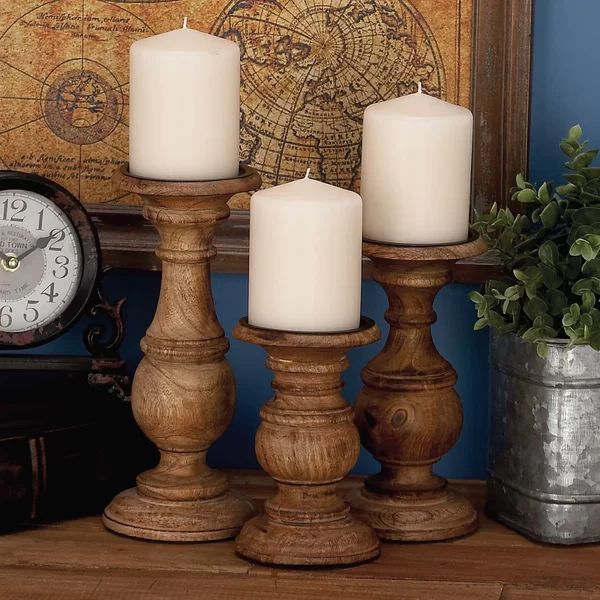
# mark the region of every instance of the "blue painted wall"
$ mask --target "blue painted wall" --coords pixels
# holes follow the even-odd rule
[[[597,32],[600,19],[600,3],[596,0],[535,0],[532,88],[530,175],[533,180],[552,179],[556,181],[560,179],[564,158],[557,145],[572,124],[580,123],[584,131],[584,137],[592,142],[593,147],[600,147],[600,37]]]
[[[600,76],[597,68],[600,44],[596,29],[600,18],[600,2],[596,0],[536,0],[535,7],[531,141],[531,175],[533,179],[559,178],[562,158],[556,144],[570,125],[580,121],[587,137],[600,143]],[[465,417],[463,433],[455,448],[440,462],[438,472],[449,477],[478,478],[485,476],[488,382],[488,334],[472,332],[473,310],[466,296],[470,286],[453,285],[443,289],[436,302],[438,321],[434,327],[434,338],[442,354],[455,366],[459,377],[458,390],[463,400]],[[270,376],[264,365],[263,351],[233,340],[229,358],[236,374],[238,386],[238,408],[231,429],[211,448],[210,459],[214,466],[255,467],[253,436],[258,423],[258,408],[270,395]],[[107,290],[111,297],[128,296],[125,315],[127,329],[123,352],[132,371],[140,358],[138,343],[151,319],[158,295],[159,277],[156,273],[112,272],[107,279]],[[215,275],[213,279],[215,301],[220,320],[229,335],[239,317],[246,314],[247,296],[247,279],[242,276]],[[375,345],[351,352],[351,369],[346,374],[346,397],[353,402],[360,388],[359,370],[381,345]],[[365,282],[363,293],[363,313],[376,319],[385,334],[386,328],[382,318],[387,303],[382,290],[372,282]],[[80,352],[80,327],[60,343],[49,344],[42,350],[48,352]],[[355,471],[361,473],[373,472],[377,465],[364,451]]]

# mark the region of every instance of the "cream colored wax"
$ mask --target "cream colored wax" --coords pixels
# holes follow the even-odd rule
[[[130,48],[130,171],[134,176],[163,180],[210,180],[236,177],[239,167],[239,131],[240,57],[238,45],[233,42],[188,28],[186,21],[183,28],[137,41]]]
[[[360,323],[362,205],[360,196],[356,193],[310,179],[308,175],[303,179],[257,192],[251,197],[250,224],[249,324],[259,327],[298,332],[330,332],[356,329]]]
[[[361,193],[364,209],[363,231],[365,239],[402,244],[439,244],[465,241],[468,236],[472,149],[473,116],[469,110],[440,100],[420,92],[372,105],[365,110],[362,155]]]

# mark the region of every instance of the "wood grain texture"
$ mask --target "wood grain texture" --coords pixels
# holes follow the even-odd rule
[[[473,192],[473,206],[480,211],[488,210],[495,201],[500,207],[509,205],[509,188],[514,184],[516,173],[527,171],[528,161],[532,21],[532,0],[505,0],[498,2],[479,0],[476,4],[474,35],[474,66],[472,96],[472,108],[474,115]]]
[[[0,598],[69,600],[82,598],[139,599],[203,598],[220,600],[289,599],[304,598],[324,600],[339,596],[350,600],[385,598],[407,600],[499,600],[560,600],[600,598],[600,544],[572,547],[549,546],[533,542],[480,514],[480,529],[472,536],[434,544],[404,544],[384,543],[379,559],[358,566],[328,569],[273,568],[249,562],[236,555],[233,540],[206,544],[151,544],[140,540],[112,535],[103,528],[99,516],[50,524],[0,537]],[[276,486],[265,473],[246,471],[230,473],[233,487],[259,504],[276,493]],[[480,511],[485,501],[485,485],[481,482],[450,482],[453,492],[466,496]],[[346,498],[362,486],[362,478],[350,477],[340,482],[337,489]]]
[[[256,452],[259,463],[278,483],[278,494],[267,501],[263,513],[245,524],[236,541],[236,550],[243,556],[264,563],[286,565],[334,565],[358,563],[376,557],[379,553],[379,542],[371,528],[351,516],[348,506],[336,492],[337,483],[348,473],[357,461],[360,449],[358,433],[353,422],[353,410],[341,396],[342,374],[348,366],[346,354],[350,348],[371,343],[379,338],[379,330],[371,319],[362,319],[360,328],[351,332],[322,334],[294,333],[252,327],[243,319],[234,330],[234,336],[243,341],[261,345],[268,353],[267,366],[273,371],[275,395],[261,410],[261,424],[256,435]]]
[[[138,475],[136,488],[124,491],[105,509],[104,522],[109,529],[127,535],[165,541],[202,541],[233,537],[254,510],[250,502],[230,491],[226,477],[206,465],[206,453],[211,444],[225,431],[233,415],[235,400],[235,386],[233,376],[225,357],[229,344],[217,319],[212,299],[209,263],[216,253],[212,241],[218,224],[229,216],[227,201],[233,193],[260,185],[260,179],[254,171],[244,167],[237,179],[209,182],[163,182],[132,177],[123,166],[114,177],[121,190],[140,194],[144,201],[144,214],[160,233],[160,246],[156,254],[162,262],[162,278],[160,296],[154,319],[140,345],[145,355],[136,372],[132,393],[132,407],[136,421],[148,438],[156,444],[160,452],[160,462],[155,468]]]
[[[433,308],[434,299],[439,290],[451,280],[450,265],[457,260],[477,255],[486,250],[486,244],[474,235],[471,240],[462,244],[434,247],[402,246],[365,242],[362,250],[374,263],[373,278],[382,285],[389,299],[389,308],[385,316],[390,326],[388,338],[382,351],[362,371],[364,387],[356,403],[356,421],[363,444],[381,464],[381,472],[367,479],[365,486],[351,501],[355,514],[374,528],[382,539],[402,541],[431,541],[452,538],[473,532],[478,525],[475,510],[464,498],[447,489],[446,480],[432,474],[432,466],[456,443],[462,427],[462,406],[454,388],[456,373],[452,367],[437,351],[431,335],[431,326],[436,318]]]

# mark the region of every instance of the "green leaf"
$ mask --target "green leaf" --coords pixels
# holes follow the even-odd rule
[[[545,359],[547,358],[548,352],[548,346],[547,342],[543,341],[538,341],[536,344],[536,352],[540,358]]]
[[[556,191],[559,195],[564,197],[577,191],[577,187],[574,185],[570,183],[556,187]]]
[[[468,296],[470,300],[477,304],[485,302],[485,297],[479,292],[474,290],[470,292],[469,292]]]
[[[578,123],[569,129],[566,141],[572,144],[576,144],[582,135],[582,128]]]
[[[513,273],[516,279],[524,283],[526,283],[529,281],[529,277],[527,273],[523,270],[517,269],[513,269]]]
[[[534,190],[528,188],[520,190],[517,196],[517,200],[522,203],[535,203],[537,200],[537,196]]]
[[[526,189],[526,183],[524,177],[522,173],[520,173],[516,175],[516,184],[519,189],[522,190]]]
[[[559,251],[557,246],[552,240],[548,240],[542,243],[538,251],[538,255],[542,263],[543,263],[549,266],[554,266],[558,264],[559,258]]]
[[[488,327],[489,323],[487,318],[479,318],[475,323],[473,329],[476,331],[484,329],[486,327]]]
[[[581,170],[581,171],[588,179],[589,180],[593,179],[600,178],[600,167],[586,167]]]
[[[600,329],[596,329],[598,330],[593,330],[590,334],[590,345],[594,350],[599,351],[600,349]]]
[[[560,212],[559,208],[557,203],[553,201],[546,205],[540,214],[540,218],[545,228],[551,229],[555,227],[557,223]]]
[[[522,338],[526,341],[531,342],[536,342],[539,338],[540,340],[541,334],[539,328],[536,328],[532,327],[528,329],[522,334]]]
[[[509,301],[514,301],[520,299],[523,294],[523,288],[519,285],[515,285],[506,289],[504,293],[505,298]]]
[[[545,329],[552,329],[553,331],[554,320],[550,314],[542,313],[535,317],[533,322],[533,326],[538,328]],[[553,335],[549,331],[544,334],[546,335]]]
[[[576,153],[576,148],[568,142],[564,141],[559,144],[560,149],[563,153],[570,158],[574,157]]]
[[[524,307],[524,311],[527,316],[533,321],[539,316],[546,313],[548,310],[548,305],[540,298],[536,296],[530,299],[525,303]]]
[[[562,176],[569,182],[579,187],[583,187],[587,183],[587,179],[584,175],[577,173],[569,173]]]
[[[582,295],[586,291],[591,291],[592,287],[592,279],[581,279],[574,284],[571,289],[572,293],[576,295]]]
[[[600,208],[590,207],[585,207],[574,211],[572,218],[573,222],[582,225],[591,225],[600,224]]]
[[[548,183],[544,182],[540,187],[538,191],[538,196],[541,202],[545,204],[547,204],[551,199]]]
[[[594,250],[589,242],[586,243],[586,244],[582,246],[581,256],[582,256],[584,260],[589,261],[593,259],[597,256],[597,250]]]
[[[562,314],[563,310],[568,304],[568,299],[565,293],[560,290],[556,289],[550,289],[546,294],[545,298],[548,304],[548,309],[549,313],[553,316],[558,316]]]
[[[597,300],[596,296],[593,291],[584,291],[582,294],[582,305],[583,309],[589,311],[595,307]],[[584,316],[591,318],[591,316],[589,313]],[[589,326],[593,325],[590,321]]]
[[[563,283],[563,276],[553,267],[544,264],[540,264],[538,268],[539,268],[542,274],[542,279],[545,286],[549,289],[553,289],[561,287]]]
[[[596,277],[600,276],[600,259],[596,258],[586,262],[583,264],[582,269],[583,274],[590,276],[596,276]]]
[[[594,160],[598,154],[598,150],[591,150],[589,151],[583,152],[576,155],[572,160],[570,166],[575,170],[579,170],[590,165]]]
[[[586,234],[584,239],[588,242],[594,251],[597,252],[600,250],[600,235],[591,233],[587,234]]]
[[[563,327],[572,327],[579,322],[580,314],[580,309],[579,305],[575,304],[571,304],[569,308],[565,309],[562,320]]]
[[[591,260],[595,257],[586,258],[584,252],[589,255],[593,252],[591,246],[586,240],[582,238],[578,238],[571,246],[568,253],[572,256],[582,256],[587,260]]]

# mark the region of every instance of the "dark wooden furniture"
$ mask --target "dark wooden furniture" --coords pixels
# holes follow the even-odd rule
[[[487,248],[485,242],[474,233],[470,241],[460,244],[427,247],[394,245],[371,242],[363,243],[363,251],[374,263],[374,278],[386,292],[389,302],[385,317],[391,328],[384,348],[361,372],[364,385],[356,404],[356,419],[362,443],[381,464],[381,472],[367,479],[364,488],[351,501],[356,514],[372,526],[381,538],[400,541],[428,541],[448,539],[473,532],[477,526],[476,513],[468,501],[447,489],[446,480],[433,474],[432,467],[455,443],[460,434],[463,419],[461,402],[454,388],[457,378],[455,370],[437,351],[431,335],[431,326],[436,320],[433,303],[438,291],[451,281],[451,265],[460,259],[481,255]]]
[[[260,178],[254,170],[243,166],[238,177],[227,180],[198,182],[175,182],[155,181],[133,177],[124,167],[115,173],[116,184],[124,191],[140,194],[144,201],[144,215],[160,233],[160,244],[156,254],[163,264],[160,297],[154,318],[140,344],[145,355],[137,369],[133,383],[132,406],[136,421],[147,437],[155,443],[160,452],[160,463],[137,477],[137,487],[126,490],[115,498],[104,511],[104,524],[112,530],[125,535],[165,541],[202,541],[228,538],[237,533],[255,509],[250,502],[230,491],[226,476],[206,465],[206,454],[210,445],[223,434],[232,419],[235,402],[235,386],[231,370],[225,358],[229,345],[215,313],[211,291],[210,262],[216,253],[212,241],[217,225],[229,217],[228,199],[234,194],[260,187]]]
[[[355,567],[319,569],[270,568],[246,561],[235,554],[233,540],[209,544],[158,544],[112,535],[103,528],[98,516],[54,524],[0,537],[0,596],[14,600],[28,600],[36,598],[77,599],[109,599],[246,600],[294,599],[325,600],[341,597],[345,600],[383,599],[408,600],[600,600],[600,546],[554,547],[534,543],[482,515],[480,529],[474,535],[453,541],[427,544],[383,544],[381,556],[374,561]],[[233,485],[259,502],[276,492],[271,480],[263,474],[244,472],[232,476]],[[482,482],[452,483],[453,488],[465,495],[481,510],[485,489]],[[343,481],[342,487],[347,491],[360,486],[360,479]]]
[[[379,541],[373,530],[350,514],[350,508],[336,492],[337,483],[354,467],[359,455],[360,445],[352,408],[341,395],[342,375],[348,366],[347,353],[351,348],[375,342],[381,334],[372,320],[363,318],[357,331],[335,333],[295,333],[252,327],[244,318],[233,332],[237,339],[262,346],[268,353],[267,365],[274,373],[273,387],[276,395],[261,409],[261,424],[256,435],[256,454],[261,465],[278,483],[278,494],[266,502],[264,513],[245,523],[236,541],[236,550],[244,556],[264,563],[290,565],[336,565],[360,563],[378,556],[380,547]]]

